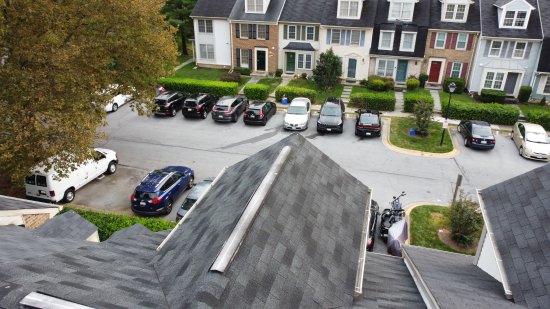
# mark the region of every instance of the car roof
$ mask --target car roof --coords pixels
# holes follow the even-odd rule
[[[267,103],[269,103],[269,101],[254,101],[249,104],[249,108],[260,107],[261,107]]]
[[[221,98],[220,98],[216,104],[217,105],[223,106],[232,104],[236,99],[240,98],[240,96],[225,96]]]
[[[332,102],[330,103],[339,104],[341,103],[341,100],[339,98],[335,97],[329,97],[324,101],[327,103]]]
[[[155,99],[167,99],[171,97],[178,92],[176,91],[167,91],[165,92],[164,92],[156,96]]]
[[[541,126],[537,124],[529,123],[522,123],[527,131],[536,132],[546,132],[546,130]]]
[[[208,94],[202,93],[195,93],[191,94],[191,95],[187,97],[186,101],[189,100],[199,100],[206,96]]]
[[[357,111],[360,115],[367,114],[380,115],[380,112],[377,110],[359,110]]]
[[[338,103],[333,102],[329,101],[328,101],[323,104],[322,108],[329,107],[336,107],[341,108],[340,104]]]
[[[185,172],[189,170],[189,168],[182,166],[167,166],[167,167],[151,171],[142,181],[137,187],[136,190],[141,191],[156,191],[157,187],[164,182],[167,177],[171,175],[176,171]]]
[[[290,105],[302,106],[306,106],[306,103],[311,103],[309,99],[304,97],[296,97],[291,101]]]
[[[489,123],[485,121],[475,120],[470,120],[471,123],[476,125],[483,126],[490,126],[490,124]]]
[[[187,196],[187,198],[194,199],[198,199],[203,193],[212,183],[214,181],[207,179],[204,180],[196,184],[191,190]]]

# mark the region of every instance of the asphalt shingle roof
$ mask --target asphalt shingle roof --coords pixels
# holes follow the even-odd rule
[[[537,0],[524,0],[536,8],[531,13],[527,29],[518,29],[498,28],[498,8],[494,5],[497,1],[493,0],[484,0],[480,2],[480,9],[482,28],[481,26],[483,36],[496,37],[522,38],[525,39],[542,39],[542,35],[541,24],[537,2]]]
[[[47,221],[36,230],[34,232],[35,235],[40,237],[61,238],[68,238],[76,240],[86,240],[92,235],[97,232],[97,227],[93,224],[83,218],[72,210],[52,218]]]
[[[0,211],[10,210],[29,209],[37,209],[56,208],[60,207],[54,204],[53,204],[34,201],[17,198],[1,195],[0,196]]]
[[[550,246],[550,165],[545,165],[531,171],[480,191],[486,216],[485,220],[489,222],[495,237],[496,245],[503,261],[504,270],[507,276],[515,302],[530,308],[550,308],[550,254],[548,250]]]
[[[550,18],[548,18],[548,14],[550,14],[550,1],[539,1],[539,9],[538,13],[542,16],[546,16],[546,18],[541,18],[542,25],[543,29],[544,37],[542,48],[539,60],[538,71],[541,72],[546,72],[550,73],[550,61],[547,60],[550,59]]]
[[[291,42],[282,49],[293,50],[313,51],[316,51],[310,43],[295,42]]]
[[[337,10],[338,0],[326,0],[323,12],[320,19],[322,25],[336,26],[347,27],[373,27],[379,0],[368,0],[364,1],[361,13],[361,18],[356,20],[348,19],[337,19]]]
[[[235,4],[236,0],[197,0],[195,6],[190,15],[192,17],[201,17],[224,18],[228,18]]]
[[[229,17],[230,20],[241,21],[247,21],[270,22],[277,22],[282,11],[286,0],[270,0],[269,5],[265,14],[254,14],[245,12],[245,0],[236,0],[235,4],[233,8]]]
[[[481,26],[480,19],[480,15],[479,0],[473,0],[474,3],[469,6],[469,10],[466,22],[465,23],[447,22],[441,20],[441,12],[443,5],[440,0],[431,0],[430,12],[430,28],[433,29],[449,30],[466,31],[480,31]]]

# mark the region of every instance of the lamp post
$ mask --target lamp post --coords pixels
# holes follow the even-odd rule
[[[456,84],[453,82],[452,82],[448,85],[449,91],[449,98],[447,107],[446,112],[445,122],[443,123],[442,138],[441,136],[440,146],[442,146],[444,140],[445,132],[448,126],[448,121],[447,123],[449,111],[451,99],[452,94],[453,94],[456,89]]]

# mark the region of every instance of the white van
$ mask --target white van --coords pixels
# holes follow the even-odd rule
[[[58,179],[53,168],[46,172],[41,168],[36,168],[31,175],[25,178],[25,184],[26,194],[27,198],[45,200],[51,202],[58,202],[62,200],[66,202],[72,202],[75,197],[75,191],[91,181],[104,174],[112,174],[116,172],[118,159],[115,151],[101,148],[94,148],[95,152],[94,159],[88,160],[83,163],[65,177]]]

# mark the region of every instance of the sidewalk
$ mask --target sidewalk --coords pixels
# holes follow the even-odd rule
[[[191,58],[187,60],[174,68],[174,71],[176,71],[189,64],[195,61],[195,59]]]

